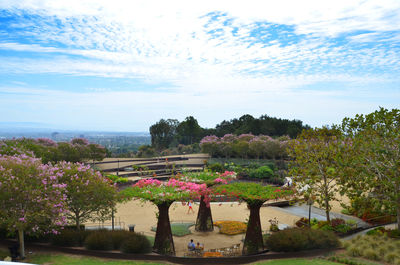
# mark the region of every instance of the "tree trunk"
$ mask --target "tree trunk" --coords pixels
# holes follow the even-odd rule
[[[205,232],[213,231],[213,223],[211,211],[211,206],[207,207],[206,203],[204,201],[204,195],[202,195],[200,201],[200,205],[196,221],[195,229],[196,231]]]
[[[173,202],[164,202],[157,205],[159,212],[157,226],[156,234],[153,249],[154,251],[161,254],[171,255],[175,255],[175,251],[172,234],[168,211],[170,206]]]
[[[326,197],[325,200],[325,209],[327,221],[330,225],[330,218],[329,205],[329,201]]]
[[[25,258],[25,254],[24,241],[24,234],[23,230],[18,230],[18,234],[20,253],[20,258],[23,259]]]
[[[400,230],[400,199],[398,199],[397,206],[397,229]]]
[[[76,223],[76,227],[77,231],[80,231],[80,221],[79,214],[78,213],[74,214],[76,215],[75,219]]]
[[[323,176],[324,180],[324,193],[325,208],[326,216],[328,224],[330,224],[329,202],[328,185],[327,181],[326,176]]]
[[[244,243],[243,252],[242,250],[243,255],[251,254],[255,254],[264,249],[262,234],[260,218],[260,208],[264,202],[258,200],[256,203],[248,204],[250,210],[250,214],[245,238]]]

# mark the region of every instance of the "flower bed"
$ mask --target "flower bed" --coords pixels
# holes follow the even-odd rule
[[[214,221],[214,226],[218,226],[220,229],[220,233],[230,235],[234,235],[244,233],[246,232],[247,227],[246,223],[238,221],[216,221],[215,223]]]

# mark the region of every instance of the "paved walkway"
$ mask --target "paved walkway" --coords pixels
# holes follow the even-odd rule
[[[355,237],[359,235],[363,235],[367,233],[367,232],[376,228],[377,227],[374,227],[367,229],[351,235],[340,239],[345,240],[350,240]],[[397,223],[395,223],[393,224],[385,225],[384,227],[387,229],[396,229],[397,227]]]
[[[296,216],[308,218],[309,214],[309,206],[304,204],[296,204],[292,206],[280,207],[271,207],[273,208]],[[369,227],[370,225],[362,220],[356,217],[343,214],[334,212],[330,212],[331,219],[336,218],[340,218],[346,220],[352,220],[356,221],[358,227]],[[326,221],[326,215],[325,211],[319,208],[312,206],[311,209],[311,218],[316,218],[317,220]]]

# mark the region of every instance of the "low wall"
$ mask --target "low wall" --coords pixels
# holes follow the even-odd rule
[[[179,264],[244,264],[264,260],[295,258],[302,258],[315,257],[327,254],[338,249],[325,249],[309,251],[305,251],[285,253],[275,253],[269,252],[257,255],[233,257],[209,258],[194,258],[180,257],[161,255],[155,253],[149,254],[127,254],[114,251],[99,251],[87,250],[83,248],[71,248],[54,246],[40,243],[32,243],[26,242],[26,249],[29,251],[52,251],[70,254],[88,256],[111,259],[130,260],[156,261],[165,262],[169,262]],[[0,245],[7,247],[15,243],[15,241],[9,240],[0,240]]]

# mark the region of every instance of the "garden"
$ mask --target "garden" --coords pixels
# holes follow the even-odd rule
[[[261,161],[257,164],[223,163],[208,163],[206,171],[173,175],[166,181],[149,178],[141,179],[131,186],[119,189],[118,184],[125,182],[118,178],[105,176],[90,165],[72,161],[61,161],[51,152],[57,152],[66,146],[44,140],[30,141],[0,142],[0,236],[3,240],[18,239],[21,260],[26,257],[25,244],[41,243],[43,248],[47,246],[70,247],[107,253],[140,254],[155,252],[166,257],[173,257],[187,250],[187,243],[192,236],[196,241],[207,241],[203,252],[217,253],[216,248],[225,253],[246,256],[263,253],[294,253],[304,251],[331,250],[344,246],[344,252],[328,258],[333,261],[351,264],[359,259],[396,264],[400,264],[399,251],[400,187],[399,183],[398,158],[399,111],[381,109],[365,117],[361,115],[353,119],[345,119],[340,127],[308,129],[304,131],[293,141],[286,139],[274,139],[263,136],[226,136],[217,139],[213,137],[202,143],[202,149],[223,142],[226,148],[214,153],[223,152],[228,158],[239,140],[267,148],[256,153],[255,158],[266,157],[272,161],[287,155],[288,163],[283,165]],[[371,230],[366,235],[341,242],[338,238],[359,230],[357,223],[351,220],[336,217],[332,213],[332,203],[340,199],[339,195],[348,197],[350,203],[342,210],[375,224],[397,222],[397,227],[392,229],[382,227]],[[295,198],[298,202],[317,205],[325,214],[326,220],[311,219],[283,213],[272,207],[264,207],[266,202],[291,201]],[[90,222],[99,224],[129,214],[134,217],[127,223],[119,222],[121,228],[134,225],[136,232],[116,229],[84,230]],[[91,150],[90,144],[80,139],[68,143],[69,148],[80,150]],[[293,186],[281,187],[283,176],[280,171],[287,167],[287,175],[293,176]],[[272,146],[285,149],[285,153],[278,155],[265,152]],[[265,179],[265,182],[249,181],[245,178]],[[287,225],[287,229],[280,229],[277,221]],[[216,257],[217,255],[207,253],[206,257]],[[225,239],[219,241],[215,236]]]

